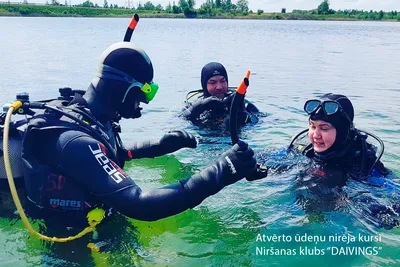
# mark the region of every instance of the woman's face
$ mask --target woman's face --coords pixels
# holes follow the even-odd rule
[[[336,138],[336,128],[331,124],[325,121],[320,120],[312,121],[314,120],[309,120],[309,138],[313,145],[314,151],[320,153],[325,151],[331,147],[334,143]]]
[[[224,76],[220,75],[218,75],[210,78],[207,82],[207,89],[211,96],[214,96],[218,98],[224,98],[228,90],[228,85],[226,80]]]

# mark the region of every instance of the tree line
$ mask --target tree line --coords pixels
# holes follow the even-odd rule
[[[206,0],[197,10],[195,7],[195,0],[179,0],[176,5],[175,1],[169,3],[165,8],[161,4],[155,5],[150,1],[146,1],[143,5],[140,1],[136,7],[122,7],[140,11],[152,11],[160,13],[164,12],[172,14],[179,14],[183,13],[186,17],[195,17],[199,15],[203,17],[228,16],[245,16],[256,13],[258,15],[264,14],[263,10],[259,9],[255,12],[249,9],[249,4],[248,0],[238,0],[235,4],[230,0]],[[291,14],[298,15],[309,16],[320,15],[334,18],[345,17],[363,20],[400,20],[399,12],[395,11],[386,12],[382,11],[347,10],[340,10],[336,11],[330,8],[330,4],[329,0],[323,0],[316,9],[310,10],[293,10]],[[101,7],[88,0],[76,6],[89,7]],[[104,0],[103,8],[119,8],[117,4],[109,5],[108,0]],[[286,14],[286,8],[281,8],[281,14]],[[273,18],[279,19],[284,17],[278,15]],[[52,0],[52,2],[57,2],[57,0]]]
[[[330,8],[330,4],[328,0],[323,0],[315,9],[309,10],[294,10],[290,13],[286,13],[286,8],[282,7],[281,12],[267,13],[260,9],[255,12],[249,9],[248,4],[248,0],[238,0],[234,3],[230,0],[207,0],[196,9],[195,6],[195,0],[179,0],[171,2],[165,7],[159,4],[155,6],[150,0],[144,3],[140,2],[135,6],[131,6],[134,0],[127,0],[128,6],[119,6],[108,1],[111,0],[104,0],[101,6],[89,0],[87,0],[80,4],[71,6],[69,0],[46,0],[46,6],[29,5],[28,0],[23,0],[24,5],[0,4],[0,15],[15,14],[19,14],[23,16],[32,16],[36,15],[49,16],[124,16],[135,13],[138,13],[145,17],[174,17],[178,18],[183,17],[193,18],[197,17],[206,18],[230,18],[235,17],[255,19],[293,19],[316,20],[336,19],[357,20],[396,20],[400,21],[400,12],[394,11],[387,12],[381,11],[340,10],[336,11]],[[60,1],[64,1],[63,5]]]
[[[400,20],[400,12],[394,11],[385,12],[381,10],[377,11],[369,10],[371,11],[357,10],[354,9],[350,10],[340,10],[336,11],[330,8],[330,4],[328,0],[323,0],[317,8],[313,10],[293,10],[292,12],[293,14],[312,15],[323,15],[333,17],[351,17],[360,20]]]

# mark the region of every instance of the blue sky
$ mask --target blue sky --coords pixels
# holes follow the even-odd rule
[[[316,8],[323,0],[248,0],[250,9],[254,11],[261,9],[267,12],[280,12],[283,7],[289,12],[295,9],[303,9],[307,10]],[[379,11],[380,10],[388,11],[395,10],[400,11],[400,0],[330,0],[330,7],[335,10],[342,9],[375,10]],[[150,0],[154,5],[160,4],[164,7],[169,4],[174,2],[170,0]],[[128,0],[107,0],[111,4],[117,4],[121,6],[125,6]],[[149,0],[129,0],[136,7],[140,1],[143,4]],[[205,0],[196,0],[196,8],[200,7],[201,4],[205,2]],[[105,0],[90,0],[93,2],[101,6]],[[72,4],[82,3],[85,0],[71,0]],[[28,2],[39,2],[37,3],[45,2],[45,0],[28,0]],[[65,0],[58,0],[64,4]],[[233,4],[237,2],[237,0],[232,0]],[[178,4],[179,0],[174,1]]]

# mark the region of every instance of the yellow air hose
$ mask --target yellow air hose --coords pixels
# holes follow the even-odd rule
[[[10,163],[8,146],[10,122],[13,111],[19,109],[23,105],[21,101],[15,101],[9,108],[6,117],[4,126],[3,139],[4,162],[5,164],[6,173],[9,185],[13,200],[15,204],[19,214],[25,226],[31,234],[41,239],[46,241],[59,242],[66,242],[74,240],[79,238],[83,236],[88,233],[92,232],[97,225],[102,221],[105,216],[105,210],[98,208],[96,208],[89,212],[87,216],[88,220],[89,226],[84,229],[81,232],[74,236],[66,237],[62,238],[56,237],[49,237],[41,234],[35,231],[29,221],[22,207],[15,185],[12,172]]]

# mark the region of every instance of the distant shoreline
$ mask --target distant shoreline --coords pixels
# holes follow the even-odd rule
[[[130,18],[136,13],[142,18],[168,18],[191,19],[235,19],[258,20],[295,20],[350,21],[375,21],[396,22],[400,22],[400,17],[397,19],[360,19],[353,15],[348,15],[332,14],[326,15],[291,13],[265,13],[259,14],[250,12],[246,15],[235,15],[227,14],[211,16],[203,15],[197,15],[193,18],[186,17],[183,13],[175,14],[157,11],[153,11],[133,10],[121,8],[93,8],[70,6],[33,5],[25,4],[0,4],[0,16],[7,17],[88,17],[111,18]]]

